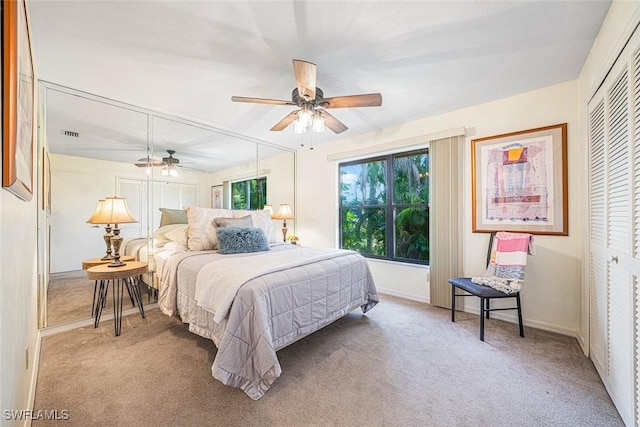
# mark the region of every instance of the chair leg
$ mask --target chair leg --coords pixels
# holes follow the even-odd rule
[[[480,301],[480,340],[484,342],[484,330],[485,308],[485,298],[481,298]]]
[[[454,322],[455,322],[455,317],[456,301],[455,294],[456,296],[455,287],[454,285],[451,285],[452,292],[451,293],[451,321]]]
[[[516,296],[517,310],[519,324],[519,328],[520,336],[524,337],[523,323],[522,318],[521,304],[519,292]]]
[[[486,300],[485,298],[486,308],[486,319],[489,319],[490,317],[490,300],[488,297]]]

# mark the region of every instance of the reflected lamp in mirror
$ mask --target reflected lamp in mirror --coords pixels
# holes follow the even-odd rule
[[[283,226],[282,230],[283,236],[283,241],[286,242],[287,232],[288,231],[287,226],[287,219],[294,219],[293,210],[289,204],[284,203],[279,205],[279,209],[277,215],[272,215],[272,218],[279,219],[283,220]]]
[[[102,260],[109,260],[113,259],[111,246],[111,239],[113,236],[110,222],[105,225],[105,230],[106,232],[103,237],[106,245],[106,255],[100,259]],[[104,204],[104,199],[100,199],[93,213],[90,217],[86,222],[93,225],[104,224],[96,221],[100,214],[103,208]]]
[[[272,205],[268,204],[265,204],[263,208],[263,210],[268,211],[270,216],[270,218],[274,219],[274,214]]]
[[[113,260],[108,267],[119,267],[127,264],[120,260],[120,256],[119,252],[122,241],[118,224],[129,223],[136,223],[138,222],[129,211],[125,198],[113,197],[106,197],[102,202],[102,206],[97,213],[90,218],[92,224],[114,224],[113,231],[113,236],[109,239],[113,248]]]

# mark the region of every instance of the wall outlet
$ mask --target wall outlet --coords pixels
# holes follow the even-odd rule
[[[25,369],[28,370],[29,368],[29,347],[28,345],[25,349]]]

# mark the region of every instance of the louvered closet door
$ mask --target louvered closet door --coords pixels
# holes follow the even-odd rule
[[[638,145],[640,122],[640,65],[638,50],[640,37],[636,34],[618,60],[601,87],[589,104],[589,153],[590,273],[590,356],[626,425],[638,425],[638,340],[637,336],[638,314],[638,283],[640,260],[640,151]]]

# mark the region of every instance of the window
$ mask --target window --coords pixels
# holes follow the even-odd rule
[[[232,209],[245,210],[258,210],[263,208],[266,203],[267,197],[267,178],[265,177],[234,182],[231,184],[232,200]]]
[[[339,164],[340,182],[340,247],[357,251],[368,257],[415,263],[429,264],[429,156],[428,149],[384,156]]]

